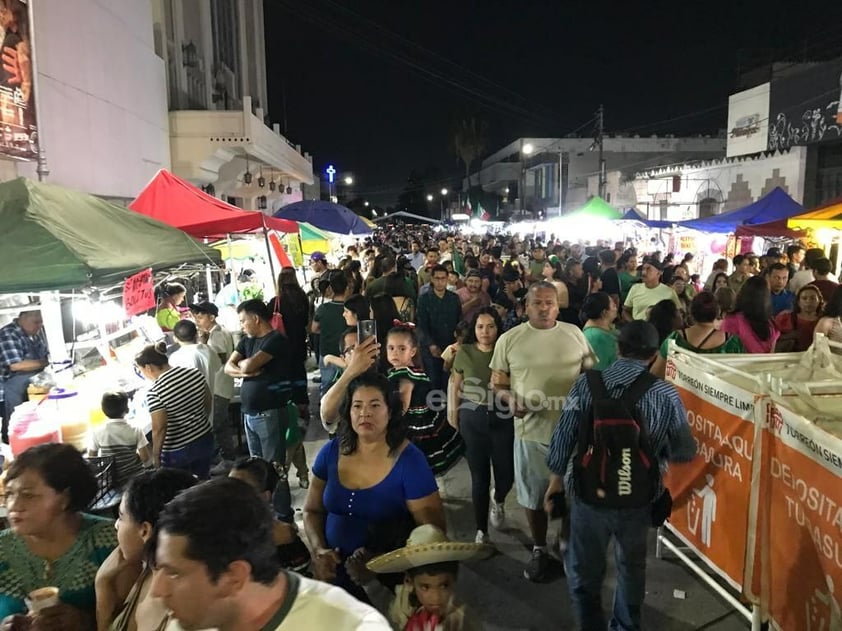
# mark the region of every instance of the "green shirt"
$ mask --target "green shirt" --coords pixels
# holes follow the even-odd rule
[[[631,287],[640,281],[640,278],[635,274],[633,274],[625,270],[624,270],[618,274],[621,292],[621,300],[625,301],[625,299]]]
[[[675,340],[677,346],[697,353],[704,354],[734,353],[738,354],[746,352],[739,337],[735,335],[728,335],[726,340],[722,345],[711,348],[700,349],[692,345],[684,336],[682,332],[678,331],[674,331],[667,336],[661,346],[659,352],[662,359],[667,357],[670,340]]]
[[[330,354],[337,354],[341,351],[339,347],[342,333],[347,326],[343,316],[344,306],[343,302],[332,301],[321,304],[317,309],[314,316],[314,320],[319,323],[319,354],[322,356]]]
[[[113,521],[84,513],[75,541],[67,551],[50,565],[46,560],[33,554],[22,539],[9,529],[0,532],[0,620],[12,614],[22,614],[26,612],[25,598],[30,591],[49,585],[60,588],[60,600],[91,614],[95,612],[96,599],[94,581],[98,569],[116,546],[117,539]]]
[[[159,326],[166,331],[171,331],[174,327],[181,319],[180,313],[174,307],[163,307],[158,310],[156,314],[156,321]]]
[[[603,370],[613,363],[617,357],[617,334],[615,330],[609,331],[596,326],[586,326],[583,330],[584,335],[595,355],[597,359],[594,369],[599,370]]]
[[[488,390],[491,377],[490,363],[493,355],[493,350],[485,352],[478,349],[475,344],[463,344],[456,354],[453,364],[453,371],[463,376],[462,398],[478,405],[485,405],[488,399]]]

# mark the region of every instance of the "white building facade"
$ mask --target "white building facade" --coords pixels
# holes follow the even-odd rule
[[[589,138],[520,138],[484,159],[480,169],[463,180],[463,191],[480,186],[484,192],[498,195],[509,208],[522,207],[531,212],[550,216],[574,210],[585,203],[589,197],[598,194],[599,153],[593,140]],[[620,178],[629,178],[643,166],[678,163],[690,160],[712,159],[724,156],[726,143],[724,137],[646,137],[617,135],[604,137],[603,154],[607,172],[606,201],[616,205]],[[612,177],[618,181],[612,185]]]
[[[634,207],[649,218],[678,221],[719,214],[743,207],[764,196],[778,186],[800,203],[803,201],[808,151],[806,147],[793,147],[788,150],[767,155],[740,157],[661,167],[638,173],[632,181],[619,183],[618,204],[622,207]],[[609,180],[617,175],[609,173]]]
[[[37,71],[34,82],[39,137],[43,146],[49,182],[120,201],[133,200],[159,169],[165,168],[201,187],[210,184],[215,195],[245,208],[272,207],[300,198],[302,185],[313,182],[311,159],[266,123],[266,80],[262,0],[30,0]],[[36,163],[0,158],[0,180],[21,176],[37,178]],[[250,185],[242,179],[247,170],[252,176]]]

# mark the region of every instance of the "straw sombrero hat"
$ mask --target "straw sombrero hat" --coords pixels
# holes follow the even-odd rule
[[[369,570],[376,573],[393,573],[404,572],[411,568],[446,562],[454,562],[485,559],[495,551],[493,545],[450,541],[438,527],[430,524],[415,527],[411,533],[406,546],[372,559],[366,564]]]

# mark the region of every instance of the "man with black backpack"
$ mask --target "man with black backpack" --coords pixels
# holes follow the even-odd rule
[[[661,468],[669,461],[690,461],[696,455],[696,445],[688,424],[685,409],[674,387],[652,376],[647,369],[659,348],[658,331],[649,322],[635,321],[622,327],[618,340],[619,359],[603,372],[590,371],[579,377],[570,392],[551,440],[547,463],[552,475],[545,499],[545,510],[555,512],[567,493],[570,505],[570,531],[566,562],[569,592],[581,631],[613,629],[631,631],[641,630],[641,609],[644,598],[648,529],[653,525],[660,525],[669,514],[671,500],[662,483]],[[617,569],[617,584],[611,623],[606,626],[601,604],[601,591],[606,569],[606,550],[613,537]]]

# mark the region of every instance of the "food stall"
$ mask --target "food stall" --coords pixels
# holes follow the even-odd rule
[[[755,355],[700,355],[671,346],[665,375],[676,387],[687,410],[688,423],[698,446],[697,457],[690,463],[671,465],[665,480],[674,497],[672,516],[658,535],[658,555],[671,551],[759,629],[766,620],[776,629],[838,629],[842,623],[840,609],[842,578],[842,369],[842,346],[834,345],[820,335],[806,353]]]
[[[0,239],[0,263],[5,271],[0,281],[0,294],[17,294],[2,311],[9,319],[22,311],[40,309],[53,368],[45,384],[62,388],[64,392],[24,412],[53,417],[75,444],[82,444],[89,422],[98,420],[99,397],[105,389],[136,389],[141,383],[132,370],[135,350],[163,336],[152,318],[135,315],[155,306],[153,286],[156,279],[192,264],[218,266],[220,254],[181,231],[91,195],[21,178],[0,184],[0,220],[6,229]],[[128,299],[136,309],[124,311]],[[134,280],[127,291],[126,278]],[[138,271],[144,282],[138,282]]]

